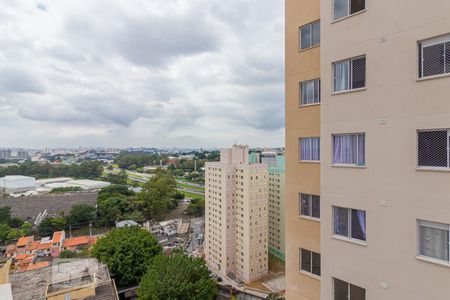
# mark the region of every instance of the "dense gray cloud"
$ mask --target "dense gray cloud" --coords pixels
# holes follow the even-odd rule
[[[24,146],[29,147],[94,145],[105,146],[219,147],[231,144],[235,140],[255,146],[274,146],[284,144],[284,112],[283,63],[284,45],[283,4],[277,0],[260,0],[257,4],[252,0],[164,0],[140,1],[82,0],[40,1],[18,0],[14,1],[0,0],[3,8],[0,15],[0,146]]]

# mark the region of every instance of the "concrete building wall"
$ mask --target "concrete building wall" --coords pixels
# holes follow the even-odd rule
[[[285,261],[285,210],[285,180],[284,157],[283,158],[282,164],[269,169],[269,220],[269,253]]]
[[[300,217],[299,210],[299,193],[320,195],[320,163],[300,162],[299,155],[299,138],[320,136],[320,105],[300,106],[299,84],[305,80],[320,79],[320,47],[316,46],[307,50],[299,51],[299,28],[305,25],[320,19],[320,0],[286,0],[285,53],[286,60],[285,71],[286,88],[285,92],[286,102],[286,197],[285,209],[286,251],[286,299],[291,300],[315,300],[320,298],[320,279],[300,272],[299,251],[300,247],[320,254],[320,221]]]
[[[366,1],[366,11],[336,22],[332,22],[332,1],[321,0],[321,54],[322,102],[321,159],[322,189],[321,200],[322,264],[321,289],[322,299],[333,299],[333,276],[366,289],[366,300],[400,300],[448,299],[450,292],[450,272],[447,264],[417,259],[417,246],[418,240],[417,219],[450,224],[450,172],[431,170],[425,171],[417,169],[417,129],[450,128],[450,77],[428,80],[418,80],[418,41],[449,33],[450,23],[449,15],[450,1],[440,0],[431,2],[421,1],[390,1],[386,0]],[[360,91],[333,95],[332,90],[332,62],[352,57],[366,54],[366,88]],[[366,136],[366,167],[345,168],[332,166],[332,134],[364,132]],[[332,205],[364,210],[366,214],[367,239],[365,243],[349,242],[333,237]]]

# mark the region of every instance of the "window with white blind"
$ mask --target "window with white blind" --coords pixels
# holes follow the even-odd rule
[[[420,42],[419,45],[419,78],[440,75],[450,73],[450,35],[434,38]]]
[[[334,298],[334,300],[365,300],[366,298],[366,293],[365,289],[336,278],[333,278]]]
[[[450,168],[450,130],[419,130],[418,133],[418,167],[429,167],[446,168]]]
[[[300,207],[300,215],[303,216],[320,219],[320,196],[313,195],[300,193],[299,197]]]
[[[354,14],[365,9],[365,0],[334,0],[334,4],[333,8],[334,12],[334,20],[340,19],[347,16]]]
[[[299,28],[300,42],[300,49],[303,50],[307,49],[320,44],[320,21],[317,21],[303,26]]]
[[[354,58],[345,60],[333,63],[333,75],[334,79],[333,92],[339,92],[363,88],[366,86],[366,57],[364,56]]]
[[[316,79],[312,80],[306,81],[300,83],[300,101],[301,105],[307,105],[320,103],[320,79]]]
[[[315,253],[315,252],[304,249],[300,249],[300,271],[302,271],[313,274],[319,276],[321,275],[321,257],[319,253]]]
[[[301,138],[299,139],[300,149],[300,160],[303,161],[320,161],[320,138],[318,137],[310,137],[308,138]]]
[[[446,224],[432,222],[420,220],[418,220],[418,255],[439,260],[442,261],[449,262],[450,253],[449,246],[449,239],[450,225]]]
[[[362,210],[333,206],[333,233],[336,235],[348,238],[362,241],[366,241],[366,212]]]
[[[354,133],[352,134],[336,134],[332,136],[333,147],[332,162],[335,165],[346,165],[365,166],[365,133]]]

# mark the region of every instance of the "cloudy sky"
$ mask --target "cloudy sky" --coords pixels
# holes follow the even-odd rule
[[[108,0],[0,0],[1,7],[0,14],[0,147],[115,146],[198,147],[215,147],[228,146],[236,140],[254,146],[282,146],[284,142],[284,5],[282,0],[148,0],[118,1]]]

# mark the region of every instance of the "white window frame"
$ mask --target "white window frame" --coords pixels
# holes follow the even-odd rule
[[[332,207],[332,223],[333,229],[332,234],[333,236],[338,238],[365,244],[367,241],[367,211],[365,210],[360,209],[350,208],[334,205]],[[365,219],[366,233],[365,240],[358,239],[352,237],[352,216],[351,212],[352,210],[363,211],[365,212]],[[335,208],[337,208],[346,209],[348,218],[347,219],[347,229],[348,233],[347,236],[340,235],[335,232]]]
[[[299,161],[302,162],[312,162],[316,163],[320,162],[320,137],[303,137],[299,138]],[[308,159],[302,160],[302,140],[306,140],[308,139],[312,139],[310,140],[317,139],[319,140],[319,152],[318,154],[319,158],[318,160],[314,160],[312,159],[313,151],[313,145],[312,141],[311,141],[309,150],[311,155],[310,156],[311,159]]]
[[[345,59],[333,62],[332,65],[332,93],[335,94],[343,93],[351,91],[356,91],[366,89],[367,83],[367,57],[364,53],[363,55],[361,55]],[[348,81],[348,85],[347,89],[337,91],[336,88],[336,83],[335,68],[336,64],[341,63],[343,63],[346,62],[349,64]],[[365,58],[365,71],[364,75],[365,83],[363,87],[353,88],[353,61],[361,58]]]
[[[421,169],[438,169],[445,170],[450,169],[450,129],[442,128],[438,129],[425,129],[417,130],[416,139],[416,168]],[[432,132],[435,131],[447,131],[447,167],[431,166],[423,166],[419,165],[419,133],[422,132]]]
[[[419,79],[424,78],[431,78],[436,77],[445,76],[448,74],[450,74],[450,70],[446,70],[446,54],[444,51],[444,73],[435,75],[424,76],[423,74],[424,68],[424,57],[423,52],[424,48],[432,46],[441,44],[450,43],[450,34],[442,36],[441,36],[428,39],[424,40],[418,42],[418,46],[420,47],[420,70]]]
[[[348,13],[347,15],[334,19],[335,13],[335,0],[333,0],[333,5],[331,6],[332,10],[332,22],[333,22],[345,19],[351,16],[356,15],[362,12],[366,11],[367,7],[366,6],[366,1],[368,0],[365,0],[364,7],[365,8],[361,10],[354,13],[351,13],[351,0],[345,0],[347,1],[347,5]]]
[[[348,300],[351,300],[351,285],[358,287],[362,289],[364,289],[366,295],[367,295],[367,291],[366,288],[361,287],[344,280],[334,277],[332,277],[333,281],[333,300],[335,300],[334,296],[335,294],[335,279],[337,279],[341,281],[346,283],[347,285],[348,293],[347,291],[348,296]]]
[[[420,233],[420,226],[433,228],[438,229],[445,230],[448,232],[449,238],[449,244],[450,242],[450,224],[441,223],[429,221],[418,219],[417,222],[417,229],[416,227],[417,235],[417,247],[416,251],[417,257],[438,262],[438,263],[442,263],[450,265],[450,244],[449,247],[449,260],[442,260],[437,258],[424,255],[423,256],[420,252],[420,244],[421,240]]]
[[[299,83],[300,95],[300,106],[307,106],[316,105],[321,103],[321,93],[320,89],[321,87],[321,83],[320,78],[317,78],[315,79],[303,81]],[[312,82],[313,84],[313,102],[311,103],[303,103],[303,85],[307,85],[305,84],[310,83]],[[318,85],[317,89],[318,93],[318,95],[317,95],[316,95],[316,87]],[[318,96],[317,97],[317,102],[316,100],[316,96]]]
[[[332,154],[331,152],[332,157],[331,158],[332,166],[347,166],[358,167],[362,168],[366,167],[366,138],[366,133],[364,132],[360,132],[356,133],[350,133],[336,134],[332,134]],[[333,162],[334,156],[334,137],[337,136],[346,136],[348,135],[355,135],[357,136],[356,143],[356,150],[355,148],[356,154],[356,164],[338,163]],[[363,166],[358,164],[359,158],[359,142],[360,136],[364,136],[364,162]],[[342,152],[341,150],[341,154],[342,156]],[[342,162],[342,158],[341,156],[341,160]]]
[[[319,216],[320,214],[320,207],[321,203],[320,202],[320,196],[318,195],[309,194],[305,193],[299,193],[299,216],[302,217],[310,218],[316,220],[320,220],[320,216],[319,218],[313,216],[312,210],[313,196],[319,197]],[[301,212],[303,211],[302,206],[302,196],[304,195],[308,196],[308,204],[310,209],[309,214],[310,215],[305,215]]]
[[[309,23],[299,27],[299,31],[298,35],[299,39],[299,52],[303,51],[319,46],[321,41],[320,32],[319,30],[319,43],[314,45],[313,44],[313,25],[319,23],[319,27],[320,25],[320,20],[316,20],[316,21]],[[302,30],[303,29],[307,27],[309,27],[310,33],[310,46],[308,47],[302,48],[302,42],[301,38]]]
[[[303,273],[305,273],[311,276],[319,278],[321,277],[321,274],[319,275],[313,273],[313,253],[318,254],[320,257],[320,274],[321,272],[322,274],[321,258],[321,254],[311,250],[303,248],[299,248],[299,271]],[[302,250],[309,251],[310,253],[310,261],[311,271],[303,270],[302,267]]]

